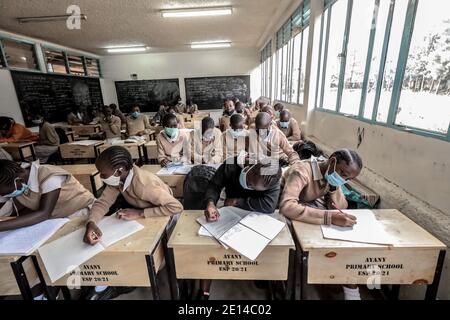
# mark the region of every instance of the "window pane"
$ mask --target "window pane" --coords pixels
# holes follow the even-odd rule
[[[347,51],[346,64],[344,76],[344,84],[340,112],[354,115],[358,115],[359,111],[362,87],[364,78],[371,27],[375,1],[374,0],[366,1],[354,1],[351,16],[351,22],[347,47]]]
[[[364,112],[364,118],[372,119],[372,116],[375,99],[376,89],[383,45],[386,27],[390,4],[391,0],[381,0],[378,10],[378,16],[376,26],[376,32],[374,42],[371,62],[368,80],[365,105]]]
[[[293,42],[293,47],[294,51],[293,56],[293,63],[292,82],[291,101],[294,103],[298,103],[297,99],[298,93],[298,85],[300,68],[301,48],[301,43],[302,33],[299,33],[294,37]]]
[[[300,105],[304,103],[304,93],[305,83],[306,67],[307,51],[308,45],[309,31],[309,27],[306,27],[303,32],[303,37],[302,56],[301,69],[300,82],[299,101]]]
[[[276,91],[277,83],[276,85],[277,77],[277,53],[274,53],[272,56],[272,65],[271,63],[272,68],[271,83],[272,83],[271,90],[271,97],[270,95],[271,100],[273,100],[277,99],[277,89]]]
[[[341,59],[339,57],[342,51],[343,38],[345,29],[346,15],[348,0],[339,0],[331,7],[331,18],[329,32],[328,47],[328,51],[326,54],[327,59],[325,73],[325,77],[323,101],[323,108],[331,110],[336,110],[337,95],[339,79]]]
[[[380,122],[386,122],[387,120],[392,93],[401,43],[407,9],[408,1],[399,0],[395,2],[395,6],[392,24],[389,41],[389,45],[386,60],[384,71],[380,98],[376,120]]]
[[[86,58],[86,63],[87,75],[93,77],[99,77],[100,75],[99,65],[99,61],[96,59]]]
[[[286,44],[282,49],[282,55],[283,57],[282,62],[282,66],[281,85],[281,100],[286,101],[287,85],[287,79],[286,74],[287,76],[288,56],[288,45]]]
[[[282,99],[281,97],[282,77],[282,71],[283,51],[282,49],[279,49],[277,53],[277,82],[276,99],[280,100]]]
[[[62,73],[66,74],[67,72],[65,64],[65,60],[64,55],[62,51],[54,51],[46,49],[45,51],[44,49],[44,54],[48,72],[61,73]]]
[[[326,9],[322,17],[321,26],[322,29],[320,30],[321,34],[321,42],[319,56],[318,72],[318,77],[317,86],[315,107],[319,107],[320,106],[322,81],[323,64],[324,50],[324,43],[325,43],[324,39],[326,35],[326,23],[328,20],[329,9]]]
[[[69,55],[68,58],[69,65],[69,69],[71,74],[84,76],[85,74],[84,70],[82,57],[78,56],[73,56]]]
[[[450,118],[450,0],[434,0],[432,5],[427,1],[419,1],[406,69],[402,89],[396,122],[398,124],[447,134]]]
[[[38,68],[33,44],[23,43],[12,40],[6,39],[2,40],[3,47],[5,51],[6,60],[9,67],[15,68],[19,68],[37,70]]]

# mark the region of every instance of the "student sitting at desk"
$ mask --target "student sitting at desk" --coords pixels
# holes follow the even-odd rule
[[[237,156],[241,152],[239,151],[245,150],[246,143],[245,140],[248,135],[248,131],[244,127],[244,118],[239,114],[233,114],[230,119],[230,124],[231,128],[225,131],[223,134],[224,159],[228,159],[228,158]]]
[[[192,161],[196,164],[219,164],[223,162],[223,146],[222,133],[219,129],[215,128],[214,120],[210,117],[204,117],[201,122],[201,129],[196,129],[191,133],[192,157]]]
[[[237,156],[231,161],[226,161],[220,166],[209,183],[205,195],[205,215],[208,221],[217,221],[220,217],[218,210],[216,206],[223,188],[225,188],[226,198],[224,205],[236,207],[246,210],[269,214],[274,212],[277,206],[280,190],[281,167],[277,165],[275,166],[265,165],[260,163],[252,164],[248,164],[248,159],[241,161]],[[208,300],[211,284],[211,280],[201,280],[197,300]]]
[[[289,141],[300,141],[301,139],[301,131],[298,123],[296,119],[293,118],[288,110],[282,110],[280,113],[279,120],[276,121],[277,126],[279,130],[283,132]]]
[[[178,128],[181,129],[185,129],[184,116],[177,111],[176,107],[169,107],[167,111],[168,114],[172,114],[176,116],[178,124]]]
[[[361,171],[363,166],[362,161],[358,154],[354,151],[347,149],[343,149],[333,153],[327,161],[318,162],[316,158],[312,157],[310,161],[300,162],[293,165],[287,172],[280,203],[280,213],[291,219],[314,224],[319,224],[343,226],[353,226],[356,222],[356,217],[349,214],[328,211],[328,210],[341,209],[347,208],[347,202],[343,193],[340,187],[348,181],[357,177]],[[345,300],[360,300],[359,291],[357,286],[344,287]]]
[[[0,117],[0,142],[8,142],[31,141],[37,141],[39,138],[38,134],[33,133],[21,124],[16,123],[14,119],[9,117]]]
[[[75,125],[82,125],[83,123],[83,119],[81,114],[80,114],[75,106],[74,106],[68,110],[67,113],[67,123],[72,126]]]
[[[0,200],[2,207],[6,202],[11,201],[15,210],[17,217],[13,219],[0,222],[0,231],[15,229],[36,224],[48,219],[66,217],[72,215],[79,215],[87,213],[86,208],[94,202],[94,196],[86,189],[68,172],[58,167],[49,165],[40,165],[38,161],[33,162],[30,167],[25,169],[15,162],[7,160],[0,160]]]
[[[181,111],[182,113],[193,114],[198,112],[198,108],[197,104],[193,103],[192,100],[188,100],[187,99],[186,104],[184,107]]]
[[[127,120],[125,116],[117,105],[113,103],[109,105],[113,112],[113,115],[119,117],[121,121],[122,124],[126,124],[127,122]]]
[[[280,118],[280,114],[284,109],[284,105],[281,103],[276,103],[273,107],[273,108],[275,112],[275,119],[279,119]]]
[[[148,117],[140,112],[140,108],[139,106],[135,106],[131,109],[131,113],[127,116],[126,120],[127,132],[128,136],[148,136],[149,131],[151,127],[149,122]]]
[[[260,112],[255,119],[255,124],[256,130],[250,130],[248,151],[251,157],[262,161],[267,158],[275,159],[284,163],[292,164],[300,160],[298,155],[289,143],[286,137],[277,127],[273,125],[271,116],[265,112]]]
[[[163,124],[164,130],[159,133],[156,138],[157,148],[158,161],[163,168],[172,162],[188,162],[190,159],[189,155],[184,154],[188,152],[190,147],[189,138],[187,134],[180,132],[180,129],[178,129],[178,124],[176,116],[173,114],[167,114],[163,119]]]
[[[186,106],[183,102],[180,96],[177,96],[177,105],[176,103],[175,108],[178,114],[179,113],[183,113],[183,110],[185,110]]]
[[[102,110],[103,112],[103,118],[101,118],[100,123],[101,126],[106,138],[108,142],[111,142],[115,140],[120,140],[121,138],[121,122],[120,118],[114,115],[113,114],[112,108],[109,106],[105,105]]]
[[[33,123],[39,125],[39,143],[35,147],[36,156],[40,159],[41,163],[46,163],[49,157],[57,152],[60,144],[60,139],[56,131],[54,126],[47,121],[42,115],[38,115],[34,121],[33,119]]]
[[[162,123],[163,116],[164,117],[167,113],[168,107],[169,109],[167,102],[163,101],[160,106],[158,111],[154,117],[152,118],[151,123],[152,126],[155,126]]]
[[[220,117],[219,122],[219,130],[223,132],[230,128],[230,118],[235,112],[235,106],[232,100],[228,99],[224,101],[224,109],[222,117]]]

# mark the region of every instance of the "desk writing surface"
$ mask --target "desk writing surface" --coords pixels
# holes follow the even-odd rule
[[[93,164],[81,164],[79,165],[60,165],[59,167],[69,172],[73,175],[92,175],[98,172],[97,167]]]
[[[411,247],[424,248],[436,248],[445,249],[447,246],[437,239],[428,232],[397,210],[393,209],[381,209],[379,210],[372,210],[377,218],[382,224],[387,232],[394,240],[393,248],[407,248]],[[388,248],[384,245],[370,244],[336,240],[324,239],[321,230],[320,225],[309,224],[297,221],[293,221],[293,227],[299,241],[303,250],[308,251],[312,249],[339,248]]]
[[[168,247],[187,246],[205,246],[223,248],[215,239],[207,237],[199,236],[198,233],[200,226],[196,219],[204,214],[204,210],[185,210],[180,216],[169,240]],[[283,229],[273,241],[269,243],[268,247],[274,247],[279,246],[293,248],[295,247],[294,243],[288,228],[286,225]]]

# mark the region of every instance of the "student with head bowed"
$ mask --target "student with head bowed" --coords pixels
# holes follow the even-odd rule
[[[296,119],[293,118],[288,110],[282,110],[279,114],[279,118],[276,122],[278,128],[284,133],[288,140],[289,141],[300,141],[301,139],[301,131],[298,123]]]

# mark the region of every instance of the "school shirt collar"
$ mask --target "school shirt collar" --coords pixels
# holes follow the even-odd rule
[[[314,181],[319,181],[323,179],[323,175],[322,174],[319,166],[319,162],[317,158],[313,156],[312,155],[310,160],[312,171]]]
[[[29,186],[30,190],[36,193],[40,192],[39,191],[39,181],[38,176],[40,164],[39,160],[37,160],[31,163],[29,178],[27,184]]]
[[[127,189],[131,184],[132,180],[134,176],[134,172],[133,168],[132,168],[129,173],[123,185],[123,191],[126,191]]]

